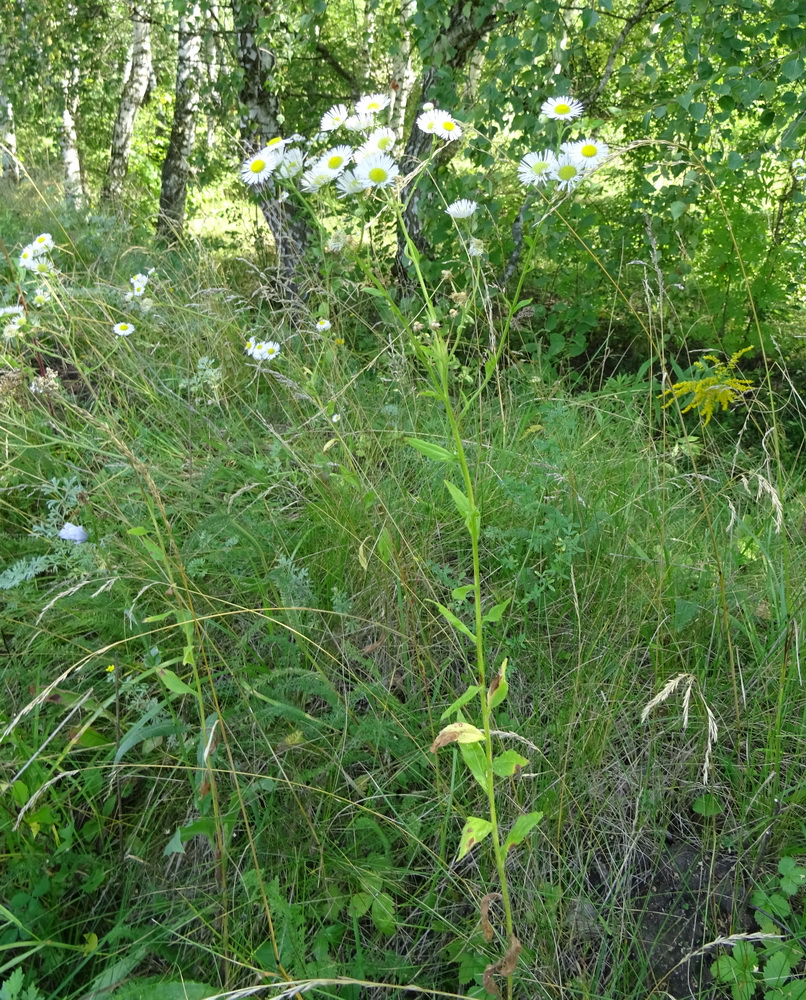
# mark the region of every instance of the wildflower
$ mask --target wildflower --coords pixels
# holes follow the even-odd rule
[[[484,242],[478,239],[471,237],[468,242],[467,250],[469,257],[479,257],[483,255],[485,251]]]
[[[370,186],[369,181],[357,176],[357,172],[351,171],[346,171],[339,176],[336,182],[336,186],[340,193],[340,198],[361,193]]]
[[[344,338],[340,337],[336,337],[333,343],[337,346],[344,346],[345,342]]]
[[[331,107],[322,118],[320,124],[320,128],[322,132],[326,132],[333,131],[345,123],[349,116],[349,112],[345,104],[338,104]]]
[[[318,332],[325,332],[331,329],[331,325],[330,321],[325,318],[320,318],[316,324],[316,328]]]
[[[289,149],[284,152],[283,157],[276,171],[278,177],[282,179],[290,179],[298,174],[303,169],[304,163],[304,155],[301,150],[293,149]]]
[[[58,537],[64,540],[68,540],[78,544],[87,541],[88,534],[84,528],[67,521],[59,532]]]
[[[17,338],[24,329],[27,324],[27,318],[23,315],[15,315],[11,320],[3,329],[3,340],[11,340]]]
[[[59,374],[53,369],[46,367],[44,375],[36,376],[29,385],[29,389],[33,394],[40,395],[54,395],[58,394],[60,387]]]
[[[518,169],[518,176],[521,182],[526,185],[537,186],[548,181],[551,171],[557,166],[557,159],[554,153],[548,149],[538,152],[527,153],[522,159]]]
[[[134,325],[124,322],[116,324],[113,328],[113,333],[119,336],[129,337],[134,331]]]
[[[384,187],[392,183],[399,172],[399,168],[393,159],[386,154],[376,153],[365,158],[357,167],[355,173],[357,179],[363,181],[365,186]]]
[[[801,181],[806,180],[806,161],[802,158],[798,158],[792,161],[792,165],[793,171],[797,170],[801,171],[794,174],[796,180]]]
[[[452,141],[461,137],[462,133],[462,129],[456,121],[446,112],[438,111],[433,113],[437,116],[436,134],[446,141]]]
[[[245,347],[246,353],[251,356],[253,354],[256,344],[254,337],[251,337],[247,339]]]
[[[323,153],[313,169],[323,168],[331,172],[334,177],[344,170],[352,157],[353,151],[351,147],[347,145],[341,145],[330,149]]]
[[[467,199],[460,199],[449,205],[445,210],[450,217],[454,219],[465,219],[471,217],[477,209],[478,205],[475,201]]]
[[[40,308],[51,299],[51,293],[44,287],[40,285],[35,291],[31,299],[34,306]]]
[[[367,151],[390,152],[397,140],[396,133],[390,128],[383,127],[377,129],[370,134],[365,142],[364,146],[372,148]]]
[[[434,110],[435,106],[432,102],[425,102],[422,106],[423,112],[429,112]]]
[[[331,171],[320,165],[315,166],[304,172],[302,177],[301,184],[302,189],[310,193],[316,193],[323,187],[332,181],[336,175]]]
[[[278,136],[267,141],[264,150],[267,150],[271,152],[278,152],[282,151],[289,140],[288,140]]]
[[[375,114],[387,107],[390,102],[388,96],[380,93],[375,93],[362,97],[355,105],[355,110],[358,115]]]
[[[551,178],[558,182],[558,190],[571,191],[579,183],[583,175],[583,168],[575,158],[566,153],[562,153],[558,159],[556,164],[550,174]]]
[[[273,360],[279,353],[281,349],[279,343],[268,341],[270,342],[260,342],[256,344],[252,352],[252,356],[256,361],[269,360]]]
[[[341,415],[338,413],[333,413],[330,418],[331,422],[335,424],[339,422],[341,419]]]
[[[344,123],[345,127],[351,131],[364,131],[374,126],[374,117],[370,114],[357,114],[348,117]]]
[[[582,115],[583,111],[583,105],[579,101],[574,99],[569,96],[562,96],[555,98],[551,98],[545,101],[541,106],[541,112],[551,119],[560,120],[568,120],[576,118]]]
[[[664,405],[664,409],[686,396],[691,395],[691,400],[681,413],[686,413],[695,408],[704,419],[704,425],[708,424],[718,406],[724,411],[743,394],[753,388],[752,380],[738,378],[735,372],[739,359],[753,347],[746,347],[733,354],[727,361],[722,361],[713,355],[704,355],[702,360],[695,362],[693,366],[701,377],[680,381],[664,391],[661,395],[670,397]],[[714,366],[710,371],[705,362],[711,362]]]
[[[139,273],[130,278],[130,282],[133,287],[133,295],[140,297],[144,292],[149,279],[148,276],[141,273]]]
[[[9,316],[16,317],[24,315],[24,308],[20,305],[14,305],[10,306],[0,307],[0,316]]]
[[[25,265],[28,270],[41,275],[52,275],[55,273],[55,269],[51,261],[47,258],[43,256]]]
[[[37,254],[45,253],[54,248],[54,240],[50,233],[41,233],[30,245]]]
[[[111,664],[106,667],[106,672],[110,674],[114,673],[115,669],[115,664]]]
[[[30,265],[36,258],[38,254],[37,251],[32,244],[30,244],[24,247],[20,253],[19,260],[19,265],[30,270]]]
[[[244,183],[250,186],[259,186],[268,180],[279,161],[279,156],[265,147],[257,153],[245,160],[241,169],[241,177]]]
[[[585,139],[575,142],[562,144],[561,151],[576,159],[586,169],[592,169],[599,165],[608,155],[609,151],[608,146],[593,139]]]
[[[152,309],[153,305],[153,299],[145,297],[140,299],[138,304],[142,313],[148,313]]]
[[[416,126],[422,131],[428,134],[436,134],[438,127],[438,117],[440,113],[433,110],[433,104],[431,107],[416,118]]]

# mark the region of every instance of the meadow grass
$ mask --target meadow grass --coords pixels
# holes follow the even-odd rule
[[[4,793],[0,982],[20,968],[45,997],[171,997],[165,982],[196,981],[227,991],[264,984],[272,996],[297,981],[323,997],[483,995],[482,974],[502,953],[502,915],[492,900],[493,943],[484,940],[478,904],[499,886],[486,844],[457,861],[458,833],[484,800],[454,749],[429,753],[444,711],[475,679],[472,646],[436,609],[437,601],[472,627],[473,606],[450,593],[474,581],[469,545],[439,462],[424,459],[405,438],[446,443],[445,414],[429,395],[420,357],[345,265],[353,297],[332,290],[333,270],[310,277],[316,294],[284,311],[261,264],[194,241],[166,250],[125,219],[69,217],[29,189],[3,192],[0,236],[9,255],[38,231],[53,232],[62,276],[33,337],[5,349],[27,372],[21,385],[4,376],[2,523],[4,699],[0,748]],[[704,427],[701,414],[665,408],[657,367],[570,371],[507,351],[461,428],[481,517],[480,560],[485,609],[509,598],[507,613],[485,633],[490,673],[507,657],[510,696],[495,718],[496,739],[529,763],[500,786],[498,808],[507,827],[518,814],[541,811],[542,823],[506,860],[514,922],[523,950],[514,980],[517,997],[637,997],[657,988],[653,960],[639,949],[640,900],[669,844],[695,844],[705,866],[737,858],[733,933],[751,931],[740,899],[781,856],[804,853],[804,700],[801,668],[804,484],[786,374],[776,373],[777,412],[764,381]],[[477,379],[472,336],[451,370],[452,386],[474,388]],[[132,275],[151,269],[147,313],[123,302]],[[258,365],[243,353],[248,336],[283,343],[278,359]],[[61,384],[51,395],[29,392],[30,379],[49,366]],[[57,537],[65,521],[83,526],[90,539],[80,545]],[[687,676],[642,720],[643,709],[678,675]],[[123,320],[136,327],[125,339],[111,332]]]

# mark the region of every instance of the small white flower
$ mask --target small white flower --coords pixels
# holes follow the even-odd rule
[[[146,274],[139,273],[130,278],[130,283],[133,287],[133,295],[137,296],[141,296],[144,292],[149,279]]]
[[[38,252],[32,243],[26,246],[25,246],[21,252],[19,258],[19,263],[21,267],[29,268],[31,263],[34,261],[38,254]]]
[[[384,187],[392,183],[399,172],[399,167],[391,157],[382,153],[368,155],[357,167],[355,173],[356,178],[364,182],[364,186]]]
[[[430,109],[422,113],[416,120],[417,127],[422,131],[428,134],[436,134],[438,126],[438,118],[439,112],[435,112],[432,105]]]
[[[521,182],[528,186],[537,186],[547,181],[557,164],[557,159],[554,153],[548,150],[537,152],[532,152],[523,157],[518,168],[518,176]]]
[[[369,135],[363,146],[372,148],[367,151],[390,152],[394,146],[397,140],[396,133],[391,128],[383,127],[375,130]]]
[[[331,322],[325,318],[322,318],[317,321],[316,326],[317,332],[325,332],[331,329]]]
[[[113,333],[119,336],[128,337],[133,333],[135,328],[132,324],[124,322],[116,324],[113,328]]]
[[[89,536],[84,528],[67,521],[59,532],[58,537],[64,540],[68,540],[78,544],[86,542]]]
[[[267,150],[273,153],[281,153],[288,141],[288,140],[278,136],[267,141],[264,150]]]
[[[266,182],[279,162],[281,150],[271,150],[265,147],[257,153],[245,160],[241,169],[241,180],[249,186],[258,186]]]
[[[351,131],[365,131],[373,127],[375,123],[373,115],[369,114],[357,114],[348,117],[344,123],[345,127]]]
[[[348,170],[341,174],[336,181],[336,186],[339,191],[339,198],[355,195],[364,191],[371,186],[369,182],[362,177],[357,176],[356,172]]]
[[[799,181],[806,180],[806,161],[802,158],[798,158],[792,161],[792,165],[793,171],[798,170],[801,172],[795,174],[795,179]]]
[[[583,174],[583,168],[575,158],[564,152],[558,157],[556,165],[551,172],[551,178],[558,182],[557,186],[558,190],[570,191],[582,180]]]
[[[153,305],[153,299],[146,297],[139,300],[139,306],[142,313],[148,313],[152,309]]]
[[[45,287],[41,286],[35,290],[31,300],[36,308],[40,308],[51,299],[51,294]]]
[[[425,102],[422,106],[422,110],[425,112],[429,112],[434,110],[435,106],[432,102]]]
[[[282,179],[290,179],[295,176],[303,169],[304,163],[304,155],[301,150],[293,149],[287,149],[284,153],[283,157],[276,171],[278,177]]]
[[[254,337],[249,337],[246,342],[245,348],[247,355],[252,356],[255,348],[256,344]]]
[[[437,119],[435,131],[438,136],[447,141],[452,141],[461,137],[463,131],[461,127],[453,118],[449,113],[441,111],[434,112]]]
[[[29,270],[37,274],[44,275],[51,275],[55,274],[55,269],[51,261],[46,256],[42,256],[32,261],[28,261],[24,266]]]
[[[362,97],[355,105],[355,110],[358,115],[375,114],[381,111],[388,106],[390,102],[389,97],[381,93],[376,93]]]
[[[445,210],[450,217],[454,219],[465,219],[471,217],[478,208],[477,202],[467,199],[460,199],[449,205]]]
[[[347,145],[341,145],[332,148],[323,153],[313,169],[322,168],[328,171],[334,176],[343,171],[346,167],[353,155],[353,151],[351,147]]]
[[[558,120],[568,120],[576,118],[582,115],[583,111],[583,105],[579,101],[568,96],[563,96],[555,98],[551,98],[545,101],[541,106],[541,112],[550,118]]]
[[[339,422],[341,419],[341,415],[338,413],[333,413],[330,418],[331,422],[335,424]]]
[[[323,187],[332,181],[336,175],[334,172],[328,170],[320,165],[316,165],[303,173],[301,183],[301,188],[308,193],[316,193]]]
[[[338,104],[331,107],[322,118],[320,124],[320,128],[322,132],[327,132],[335,130],[345,123],[349,116],[349,112],[345,104]]]
[[[24,308],[20,305],[14,305],[10,306],[0,307],[0,316],[9,316],[18,317],[24,315]]]
[[[598,166],[609,154],[608,146],[593,139],[585,139],[575,142],[562,144],[561,151],[575,158],[586,170],[591,170]]]
[[[483,255],[485,251],[484,243],[477,238],[471,237],[468,242],[467,250],[469,257],[479,257]]]
[[[48,233],[42,233],[29,245],[34,249],[35,253],[39,254],[47,252],[53,248],[55,244],[52,236]]]
[[[273,360],[279,353],[281,349],[280,344],[270,341],[268,342],[259,342],[255,344],[252,352],[252,356],[256,361],[269,360]]]

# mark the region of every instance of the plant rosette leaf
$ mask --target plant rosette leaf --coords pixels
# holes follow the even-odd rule
[[[485,839],[492,832],[492,823],[485,819],[478,817],[469,817],[466,822],[462,831],[458,856],[459,861],[474,847]]]

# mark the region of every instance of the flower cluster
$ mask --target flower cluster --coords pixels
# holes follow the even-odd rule
[[[736,370],[738,360],[753,347],[746,347],[736,352],[727,361],[721,360],[714,355],[704,355],[702,360],[695,362],[693,366],[697,371],[698,378],[679,381],[669,388],[665,389],[662,395],[670,397],[664,404],[664,409],[670,406],[676,401],[680,401],[685,397],[690,396],[690,402],[679,412],[686,413],[695,408],[704,419],[704,425],[707,425],[718,406],[723,411],[727,410],[729,405],[753,388],[753,381],[737,377]],[[710,362],[714,367],[709,369],[706,362]]]
[[[557,153],[548,148],[527,154],[521,159],[518,169],[518,177],[524,185],[536,187],[550,181],[555,181],[559,191],[571,191],[590,172],[600,165],[610,153],[606,144],[593,138],[584,138],[573,142],[562,142]],[[546,100],[541,107],[541,112],[553,120],[564,121],[579,117],[583,112],[583,104],[567,95]]]
[[[277,342],[269,341],[258,341],[253,338],[248,338],[246,345],[246,353],[258,362],[265,360],[272,360],[280,353],[281,347]]]
[[[56,270],[49,256],[50,252],[55,246],[53,238],[50,233],[42,233],[32,242],[22,249],[19,259],[19,267],[46,276],[55,274]]]
[[[28,322],[23,306],[19,305],[0,307],[0,318],[5,318],[6,321],[4,326],[2,335],[4,340],[8,341],[20,336]]]

